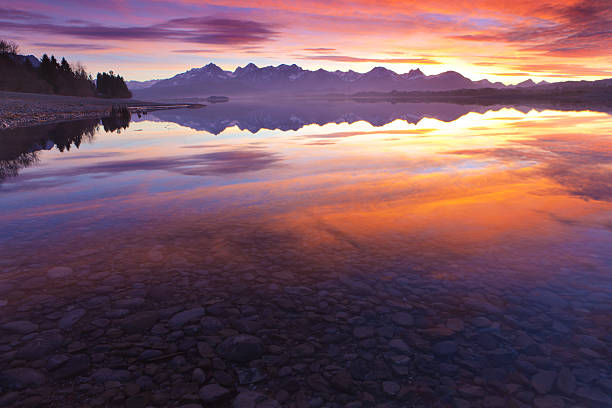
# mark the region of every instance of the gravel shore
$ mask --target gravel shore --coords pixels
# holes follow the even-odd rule
[[[29,126],[39,124],[86,118],[100,118],[107,114],[113,104],[146,106],[155,104],[129,99],[106,99],[90,97],[80,97],[10,92],[0,91],[0,129]]]

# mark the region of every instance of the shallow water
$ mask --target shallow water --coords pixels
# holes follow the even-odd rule
[[[267,346],[278,345],[282,356],[301,344],[313,345],[316,350],[280,363],[263,359],[250,364],[266,372],[265,379],[251,384],[239,381],[239,370],[189,361],[183,379],[157,378],[133,361],[89,356],[88,367],[71,376],[56,376],[43,357],[15,359],[14,353],[35,336],[18,332],[3,338],[4,362],[39,369],[48,378],[33,395],[45,399],[51,384],[90,378],[97,368],[128,366],[147,403],[162,405],[199,400],[196,389],[205,383],[222,383],[233,397],[242,387],[257,388],[284,406],[316,405],[317,399],[340,407],[354,400],[418,405],[483,406],[557,403],[605,406],[611,377],[612,241],[612,118],[607,112],[535,110],[523,107],[483,107],[445,104],[375,104],[343,103],[253,104],[229,102],[196,110],[159,111],[133,119],[127,128],[106,122],[107,132],[94,121],[37,127],[0,135],[0,245],[2,322],[30,320],[38,326],[34,333],[57,329],[58,319],[76,307],[87,311],[69,334],[62,329],[63,347],[104,338],[107,343],[132,341],[113,325],[135,310],[161,310],[158,325],[168,325],[172,313],[187,308],[219,303],[231,311],[216,316],[232,328],[212,340],[198,329],[138,334],[140,344],[164,337],[165,351],[176,352],[178,340],[193,339],[181,352],[196,353],[193,344],[204,339],[213,346],[235,332],[256,334]],[[554,385],[542,391],[532,378],[543,370],[559,376],[564,368],[575,374],[579,385],[570,392]],[[148,375],[162,389],[188,383],[184,396],[163,398],[136,381]],[[361,359],[392,367],[380,375],[369,376],[353,366]],[[349,390],[334,385],[334,375],[345,365],[356,385]],[[334,352],[320,334],[348,333]],[[135,396],[118,390],[97,403],[124,402]],[[403,371],[388,350],[411,356],[410,368]],[[207,372],[207,381],[195,384],[190,371],[198,365]],[[458,354],[441,352],[435,346],[445,341],[460,345]],[[397,310],[412,312],[415,324],[396,323]],[[97,383],[84,391],[92,400],[109,385]],[[242,318],[264,324],[264,328],[247,329],[234,323]],[[538,347],[535,351],[517,344],[526,332]],[[354,333],[354,326],[377,329],[378,335]],[[388,345],[390,338],[407,342],[406,351]],[[68,268],[59,280],[49,270],[57,265]],[[465,322],[466,329],[450,330],[454,318]],[[290,378],[277,374],[281,365],[293,369]],[[494,340],[480,340],[484,329],[494,331]],[[112,323],[100,327],[91,323],[102,316]],[[586,368],[596,370],[592,378],[580,378]],[[292,383],[320,375],[303,387]],[[236,378],[224,382],[219,370]],[[502,363],[490,363],[492,352]],[[311,367],[315,360],[327,368]]]

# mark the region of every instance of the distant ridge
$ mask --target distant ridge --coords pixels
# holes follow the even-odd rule
[[[449,71],[436,75],[426,75],[419,69],[414,69],[402,75],[383,67],[377,67],[365,73],[350,71],[305,70],[297,65],[285,65],[259,67],[252,63],[227,72],[211,62],[203,67],[192,69],[164,80],[147,81],[143,82],[133,81],[127,82],[137,97],[143,98],[152,97],[171,97],[219,95],[266,94],[304,94],[341,92],[346,93],[365,91],[389,91],[393,90],[414,91],[441,91],[458,89],[499,88],[506,87],[500,82],[493,83],[487,80],[473,81],[457,72]]]
[[[162,81],[159,79],[153,79],[155,80],[139,81],[127,81],[126,84],[130,90],[134,91],[135,90],[147,88],[155,84],[156,83]]]
[[[544,81],[537,83],[530,79],[515,85],[505,85],[500,82],[491,82],[485,79],[473,81],[457,72],[448,71],[435,75],[426,75],[419,69],[414,69],[402,75],[383,67],[376,67],[364,74],[353,71],[329,71],[322,69],[314,71],[304,69],[295,64],[259,67],[252,63],[236,68],[233,72],[224,70],[212,62],[203,67],[191,69],[168,79],[139,82],[135,81],[128,82],[136,97],[142,99],[155,99],[193,97],[206,97],[212,95],[237,96],[241,95],[260,96],[289,95],[327,95],[338,94],[347,95],[366,92],[445,92],[461,90],[483,90],[488,89],[500,91],[518,89],[550,92],[554,90],[585,90],[609,93],[608,80],[586,81],[571,81],[551,83]]]

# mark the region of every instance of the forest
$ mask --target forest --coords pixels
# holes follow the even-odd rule
[[[12,41],[0,40],[0,90],[18,92],[81,96],[92,96],[110,98],[131,98],[132,94],[128,89],[123,78],[112,71],[102,73],[98,73],[96,80],[79,64],[71,64],[63,57],[60,61],[53,55],[44,54],[40,60],[30,56],[19,55],[19,46]]]

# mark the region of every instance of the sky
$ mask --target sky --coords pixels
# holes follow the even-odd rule
[[[80,62],[92,73],[112,70],[130,80],[162,79],[211,62],[229,70],[253,62],[259,66],[295,63],[305,68],[365,72],[378,65],[402,73],[419,67],[426,75],[455,70],[470,78],[516,83],[527,79],[555,81],[578,79],[592,80],[612,77],[612,0],[342,0],[265,0],[251,1],[225,0],[115,0],[95,1],[73,0],[0,0],[0,38],[16,41],[24,54],[65,56],[71,63]]]

